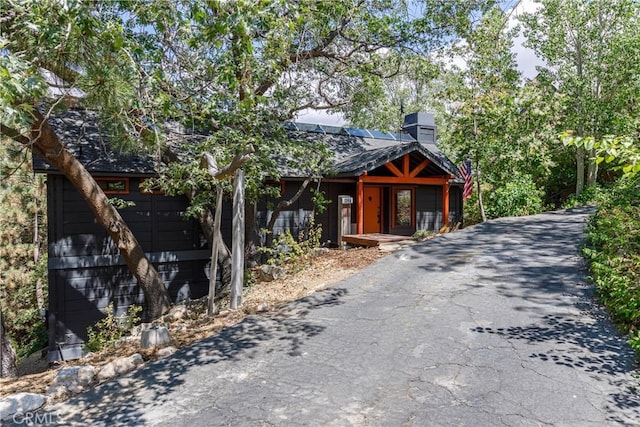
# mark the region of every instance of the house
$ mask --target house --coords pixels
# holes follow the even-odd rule
[[[322,178],[320,189],[331,202],[325,212],[316,216],[316,222],[323,225],[322,241],[337,242],[339,231],[338,196],[349,196],[353,202],[351,206],[350,233],[355,234],[381,233],[410,236],[418,230],[440,230],[443,225],[462,223],[462,189],[463,183],[456,166],[436,147],[436,129],[433,115],[424,113],[406,115],[402,133],[386,133],[372,130],[292,123],[288,124],[289,138],[325,144],[334,155],[333,164],[333,174]],[[289,229],[294,235],[304,227],[313,209],[310,192],[306,192],[299,200],[279,215],[273,234]],[[303,177],[291,175],[281,178],[283,198],[289,198],[297,192]],[[258,219],[261,228],[266,225],[271,214],[264,205],[259,206]]]
[[[455,167],[435,146],[436,129],[431,114],[418,113],[407,117],[405,124],[406,133],[392,134],[366,130],[291,123],[287,124],[289,137],[327,145],[335,155],[332,175],[323,177],[320,188],[332,202],[326,211],[316,217],[316,222],[323,225],[323,240],[337,242],[339,219],[338,197],[346,196],[352,200],[351,212],[347,220],[353,234],[384,233],[410,235],[418,229],[438,230],[444,224],[460,222],[462,218],[461,180]],[[97,225],[89,208],[66,178],[39,158],[34,157],[34,171],[47,174],[48,219],[49,345],[49,361],[81,357],[87,328],[105,316],[102,311],[111,302],[117,314],[124,313],[131,304],[143,304],[143,294],[105,230]],[[183,196],[171,196],[143,190],[140,185],[157,172],[158,160],[150,155],[122,155],[111,149],[108,138],[98,125],[96,113],[80,109],[70,109],[49,121],[65,145],[95,178],[106,194],[135,204],[121,209],[121,214],[160,273],[174,301],[207,295],[210,251],[197,222],[183,216],[189,201]],[[289,229],[295,234],[305,227],[314,206],[309,191],[280,214],[274,229],[276,233]],[[283,198],[289,198],[297,191],[304,177],[290,173],[279,181]],[[266,204],[258,204],[258,226],[265,226],[271,214]],[[231,212],[223,214],[222,229],[225,240],[230,241]]]

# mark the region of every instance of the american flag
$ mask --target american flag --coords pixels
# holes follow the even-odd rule
[[[460,175],[464,178],[463,201],[467,199],[471,195],[473,190],[472,175],[471,163],[469,160],[465,160],[458,168]]]

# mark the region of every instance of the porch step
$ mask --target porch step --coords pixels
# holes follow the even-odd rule
[[[402,242],[414,242],[409,236],[405,236],[377,233],[371,233],[367,234],[342,235],[342,240],[347,243],[353,245],[370,247],[373,246],[379,246],[383,244],[386,244]]]

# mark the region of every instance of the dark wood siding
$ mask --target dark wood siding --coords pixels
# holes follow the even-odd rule
[[[421,186],[416,188],[416,230],[426,230],[439,231],[442,225],[442,187],[438,186]]]
[[[123,314],[131,304],[144,304],[143,294],[135,279],[129,272],[114,243],[103,228],[97,225],[90,210],[82,198],[64,177],[57,175],[48,175],[49,252],[49,328],[50,360],[78,357],[81,353],[87,327],[104,317],[102,311],[109,303],[113,303],[116,314]],[[163,279],[174,301],[205,296],[208,290],[208,275],[209,249],[196,221],[184,218],[182,214],[187,206],[187,198],[141,193],[138,188],[140,178],[130,177],[129,182],[129,193],[115,195],[121,199],[134,202],[135,206],[123,208],[120,212]]]
[[[316,223],[322,225],[322,242],[337,242],[338,207],[338,195],[349,195],[355,199],[355,184],[347,183],[322,183],[320,189],[324,194],[326,199],[331,201],[324,212],[316,214]],[[274,226],[274,235],[282,233],[288,230],[295,236],[307,225],[314,207],[312,199],[311,188],[315,189],[317,184],[311,183],[299,199],[286,210],[281,212]],[[272,211],[267,209],[267,201],[263,201],[258,204],[257,220],[259,229],[265,229]],[[285,193],[282,199],[290,199],[300,188],[301,183],[296,181],[287,181],[285,185]],[[355,223],[356,212],[354,204],[352,208],[352,223]],[[279,200],[270,202],[275,205]]]
[[[458,186],[451,186],[449,192],[449,207],[449,221],[451,224],[462,223],[463,219],[462,211],[463,207],[462,196],[462,188]]]

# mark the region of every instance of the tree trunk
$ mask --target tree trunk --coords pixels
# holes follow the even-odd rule
[[[212,249],[211,261],[210,278],[208,300],[208,315],[213,316],[216,312],[215,298],[216,296],[216,281],[218,262],[218,257],[220,242],[221,239],[213,238],[211,247]],[[222,207],[223,205],[223,191],[221,185],[217,190],[216,206],[215,213],[213,235],[216,237],[220,235]]]
[[[117,210],[110,203],[107,197],[91,175],[77,159],[62,145],[54,131],[38,112],[37,119],[32,128],[32,137],[28,142],[34,152],[60,171],[72,184],[84,199],[93,213],[99,225],[105,228],[108,234],[116,244],[130,271],[137,280],[144,293],[148,316],[152,319],[158,318],[169,308],[171,304],[168,292],[162,280],[157,271],[147,258],[137,240]]]
[[[245,247],[244,251],[245,255],[245,263],[250,267],[254,267],[257,261],[258,253],[257,247],[260,243],[260,237],[258,232],[257,219],[257,207],[256,202],[246,201],[245,206]]]
[[[6,333],[6,329],[3,314],[0,306],[0,378],[11,378],[19,376],[16,363],[16,354]]]
[[[484,207],[481,186],[481,172],[480,168],[478,152],[479,148],[479,143],[478,134],[479,134],[477,118],[474,107],[473,124],[473,131],[474,139],[476,147],[475,158],[476,165],[475,165],[478,196],[478,201],[481,218],[482,222],[486,222],[486,215]]]
[[[218,262],[221,268],[221,286],[216,291],[216,298],[221,298],[223,289],[230,286],[231,280],[231,253],[220,234],[217,238],[218,242]],[[208,243],[209,248],[213,248],[213,244],[216,239],[214,230],[215,226],[215,222],[214,217],[208,208],[202,213],[197,215],[197,219]],[[177,155],[171,149],[171,147],[166,147],[162,154],[162,161],[166,164],[180,161]],[[186,195],[191,204],[194,194],[189,191]],[[206,159],[202,167],[207,168]],[[214,173],[219,173],[219,170]]]
[[[476,181],[477,185],[478,197],[479,208],[481,216],[482,222],[486,222],[487,220],[483,202],[483,196],[481,188],[481,173],[479,163],[480,162],[476,161]]]
[[[33,258],[34,264],[38,263],[41,257],[40,248],[41,243],[40,238],[40,227],[39,220],[40,206],[38,194],[34,201],[34,218],[33,241]],[[37,306],[38,310],[43,310],[45,304],[43,284],[41,280],[37,279],[35,284],[36,298]],[[37,195],[41,188],[40,184],[41,180],[36,178],[36,185],[38,186]]]
[[[233,185],[233,217],[232,221],[233,235],[232,265],[231,296],[230,309],[237,309],[242,303],[242,295],[244,276],[244,234],[245,230],[244,213],[245,208],[244,199],[244,171],[238,168],[235,173]]]
[[[579,195],[583,191],[585,182],[585,149],[578,147],[576,150],[576,195]]]
[[[596,184],[598,172],[599,167],[595,160],[596,158],[596,154],[595,149],[591,149],[589,153],[589,157],[587,165],[587,179],[586,186],[591,186]]]
[[[290,206],[298,200],[301,196],[308,185],[311,181],[311,178],[306,178],[302,183],[300,187],[294,195],[290,199],[279,202],[276,206],[273,211],[270,219],[267,225],[267,231],[271,234],[281,211],[286,208]]]

